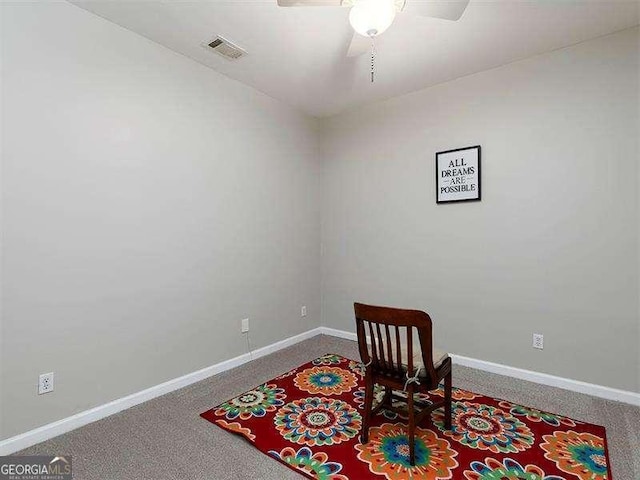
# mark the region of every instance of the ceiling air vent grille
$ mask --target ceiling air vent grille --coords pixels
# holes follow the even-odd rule
[[[236,60],[246,55],[246,51],[229,41],[222,37],[218,36],[216,39],[209,43],[208,42],[208,47],[218,54],[225,58],[229,60]]]

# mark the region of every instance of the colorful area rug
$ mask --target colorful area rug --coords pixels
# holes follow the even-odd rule
[[[361,363],[336,355],[328,354],[265,383],[202,414],[203,418],[232,433],[241,435],[259,450],[308,477],[324,480],[402,479],[523,480],[591,480],[610,479],[605,428],[455,388],[452,431],[445,430],[442,409],[433,411],[430,421],[416,429],[416,466],[409,465],[405,418],[395,413],[383,411],[373,418],[368,444],[360,444],[364,393],[363,369]],[[422,396],[422,400],[436,400],[444,396],[442,388]],[[381,390],[376,390],[377,399],[381,397]]]

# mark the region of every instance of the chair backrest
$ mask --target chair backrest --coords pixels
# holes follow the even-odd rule
[[[414,335],[417,331],[426,376],[431,379],[436,378],[432,350],[432,322],[430,316],[425,312],[421,311],[369,305],[354,303],[358,343],[362,361],[366,364],[370,364],[375,374],[382,375],[391,378],[401,380],[408,372],[409,378],[415,374],[415,368],[413,360],[414,350]],[[402,346],[404,345],[404,359]]]

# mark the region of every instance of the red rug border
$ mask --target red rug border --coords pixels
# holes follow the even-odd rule
[[[604,434],[603,438],[605,447],[605,455],[607,462],[607,480],[613,480],[612,469],[611,470],[612,464],[610,460],[608,441],[606,427],[600,425],[596,425],[599,426],[604,429]]]
[[[287,463],[281,459],[271,455],[267,452],[264,452],[255,446],[255,443],[245,436],[244,434],[227,429],[206,417],[207,413],[218,408],[229,400],[226,400],[221,403],[199,414],[199,416],[213,425],[227,432],[238,436],[246,441],[256,450],[269,458],[277,461],[291,470],[296,472],[311,480],[315,480],[315,477]],[[605,455],[607,460],[607,480],[613,480],[607,435],[607,431],[605,426],[580,420],[570,417],[562,415],[564,417],[582,423],[587,423],[602,428],[604,432]],[[254,389],[270,381],[283,374],[296,369],[314,360],[330,355],[335,355],[351,361],[359,361],[339,354],[329,352],[325,354],[303,363],[302,364],[254,386],[247,390],[243,390],[240,394]],[[558,414],[527,405],[512,402],[502,398],[471,391],[469,392],[474,393],[496,400],[503,401],[524,407],[538,410],[555,415],[560,415]]]

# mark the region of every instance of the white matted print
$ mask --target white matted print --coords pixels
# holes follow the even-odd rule
[[[481,199],[481,179],[480,175],[481,155],[481,146],[475,146],[445,151],[436,153],[436,203],[444,203],[462,201],[476,201]]]

